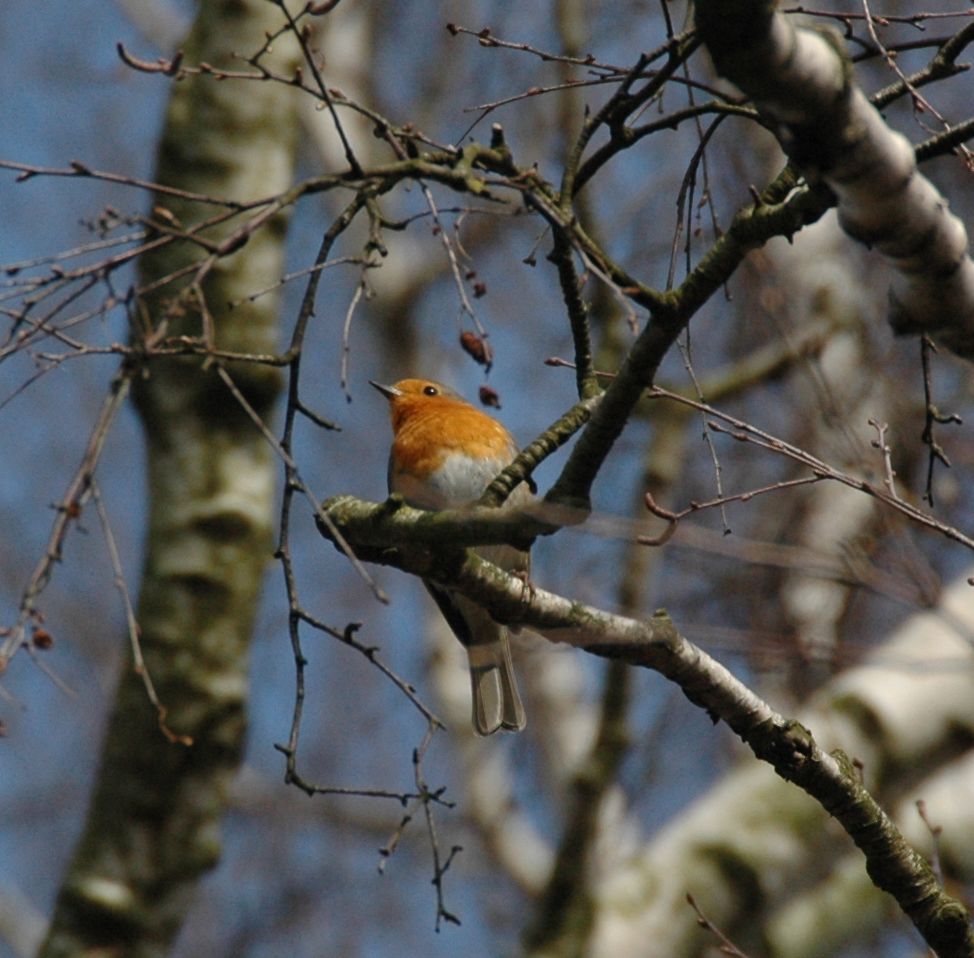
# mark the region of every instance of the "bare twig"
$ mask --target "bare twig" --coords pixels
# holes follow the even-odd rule
[[[333,97],[326,85],[320,71],[315,57],[308,45],[306,33],[300,28],[283,0],[272,0],[283,13],[289,29],[299,44],[305,61],[315,80],[319,97],[325,104],[343,148],[346,160],[352,172],[357,175],[361,175],[362,169],[335,108]]]
[[[432,881],[436,891],[437,915],[435,929],[439,930],[441,922],[460,925],[460,919],[446,909],[443,885],[443,879],[457,853],[462,849],[453,845],[445,859],[440,849],[433,809],[434,800],[440,800],[443,789],[433,793],[429,791],[422,768],[422,763],[435,731],[434,727],[430,725],[421,744],[413,753],[414,774],[417,790],[424,798],[423,809],[427,831],[433,859],[434,875]]]
[[[100,460],[105,441],[128,393],[135,370],[132,366],[124,364],[112,380],[98,416],[90,434],[81,462],[56,508],[57,512],[44,554],[35,567],[22,593],[17,620],[9,630],[0,648],[0,675],[4,671],[13,654],[25,644],[26,626],[40,615],[39,600],[53,574],[54,568],[61,558],[65,540],[72,524],[77,522],[92,492],[92,485],[96,468]]]
[[[465,314],[470,317],[480,335],[485,336],[486,332],[479,320],[467,295],[457,256],[446,230],[441,222],[433,194],[425,182],[421,182],[421,188],[435,225],[435,231],[439,236],[447,257],[451,273],[461,306],[461,314]]]
[[[311,506],[314,513],[324,524],[328,525],[328,519],[322,512],[320,502],[301,478],[297,464],[236,385],[223,364],[217,366],[217,373],[240,405],[288,469],[293,487],[300,490]],[[339,531],[334,530],[338,537],[337,541],[343,544],[350,562],[372,591],[375,598],[384,603],[388,603],[388,598],[358,559]]]
[[[364,275],[356,285],[355,291],[347,308],[342,330],[340,370],[340,387],[345,393],[347,402],[351,402],[352,398],[348,388],[348,365],[350,350],[350,335],[352,319],[358,305],[366,291]]]
[[[722,954],[735,958],[748,958],[748,956],[743,952],[715,925],[707,917],[698,905],[693,895],[688,893],[685,899],[697,915],[698,924],[715,936],[719,943],[719,949]]]
[[[88,178],[135,187],[159,195],[170,196],[191,202],[224,207],[231,210],[239,210],[250,208],[253,204],[218,198],[208,194],[196,193],[127,175],[92,169],[78,161],[71,162],[67,168],[43,167],[0,159],[0,169],[7,169],[19,172],[18,183],[38,176]]]
[[[118,550],[105,505],[96,483],[92,480],[91,489],[108,550],[114,576],[114,583],[120,594],[123,605],[135,672],[141,679],[148,699],[156,712],[160,731],[172,743],[190,747],[194,743],[191,736],[175,732],[167,723],[167,708],[159,699],[149,671],[144,660],[141,647],[141,632],[125,579]]]
[[[924,498],[932,508],[934,507],[933,478],[935,463],[939,460],[945,467],[950,468],[951,463],[945,451],[934,436],[934,425],[961,424],[961,417],[955,414],[942,414],[933,401],[930,362],[930,353],[936,351],[936,346],[928,336],[922,336],[920,342],[925,405],[925,420],[921,440],[928,448],[927,474]]]
[[[657,387],[652,387],[648,392],[651,397],[672,399],[705,412],[716,418],[709,424],[712,429],[726,434],[737,440],[751,443],[804,465],[819,479],[830,479],[858,490],[893,508],[912,521],[974,551],[974,539],[952,526],[923,511],[895,493],[874,485],[866,480],[841,471],[812,455],[745,422],[704,404]]]

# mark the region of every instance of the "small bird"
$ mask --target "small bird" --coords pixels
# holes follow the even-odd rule
[[[477,500],[493,478],[512,462],[518,451],[513,438],[500,423],[462,399],[451,388],[427,379],[404,379],[390,386],[369,380],[372,385],[389,400],[393,434],[388,471],[389,492],[401,494],[407,503],[418,508],[432,510],[459,507]],[[427,588],[457,638],[466,648],[471,676],[473,727],[479,735],[489,735],[501,728],[516,731],[524,727],[526,720],[513,669],[507,628],[494,620],[486,610],[462,595],[425,581]],[[477,554],[506,570],[526,574],[529,568],[529,553],[507,545],[479,546]],[[515,506],[530,498],[529,489],[522,483],[506,502]]]

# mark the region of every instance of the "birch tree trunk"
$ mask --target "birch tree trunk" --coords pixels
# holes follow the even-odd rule
[[[146,434],[150,516],[138,618],[145,661],[164,713],[152,707],[141,677],[130,667],[122,677],[105,743],[101,770],[83,836],[58,899],[42,956],[123,955],[164,955],[180,928],[200,877],[217,862],[220,852],[219,826],[230,782],[237,770],[244,740],[248,650],[263,571],[270,556],[274,470],[270,449],[218,374],[197,357],[154,360],[133,391]],[[242,201],[283,189],[291,181],[296,128],[294,97],[284,85],[266,82],[245,85],[198,75],[173,84],[157,165],[156,182],[195,193]],[[177,243],[142,259],[141,284],[158,284],[141,305],[140,323],[170,335],[201,336],[212,319],[212,337],[219,348],[264,353],[275,347],[277,298],[270,294],[228,310],[227,303],[276,282],[283,270],[284,221],[276,229],[260,229],[242,249],[217,261],[197,290],[162,280],[206,255],[199,244]],[[239,71],[241,55],[260,49],[266,32],[280,26],[280,9],[262,0],[240,0],[233,4],[204,0],[183,49],[189,59]],[[268,415],[279,389],[278,373],[252,366],[227,368],[239,390],[262,417]],[[213,214],[215,207],[159,194],[151,218],[181,230]],[[264,64],[283,74],[294,68],[295,45],[280,39]],[[238,224],[232,222],[205,232],[216,243]]]

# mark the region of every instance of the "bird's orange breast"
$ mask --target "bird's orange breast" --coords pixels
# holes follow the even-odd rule
[[[517,450],[512,437],[500,423],[466,403],[446,396],[432,397],[405,395],[392,401],[392,418],[394,437],[390,460],[389,482],[391,491],[400,492],[409,502],[431,508],[456,505],[476,499],[494,476],[513,460]]]

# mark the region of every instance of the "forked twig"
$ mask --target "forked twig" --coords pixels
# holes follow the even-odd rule
[[[888,488],[881,488],[861,478],[839,470],[813,455],[750,424],[705,404],[655,386],[647,390],[651,398],[667,398],[702,411],[715,418],[708,423],[710,428],[723,433],[738,441],[751,443],[778,455],[782,455],[809,468],[813,475],[804,479],[808,482],[820,479],[829,479],[858,490],[892,507],[909,519],[974,551],[974,539],[910,503]]]

